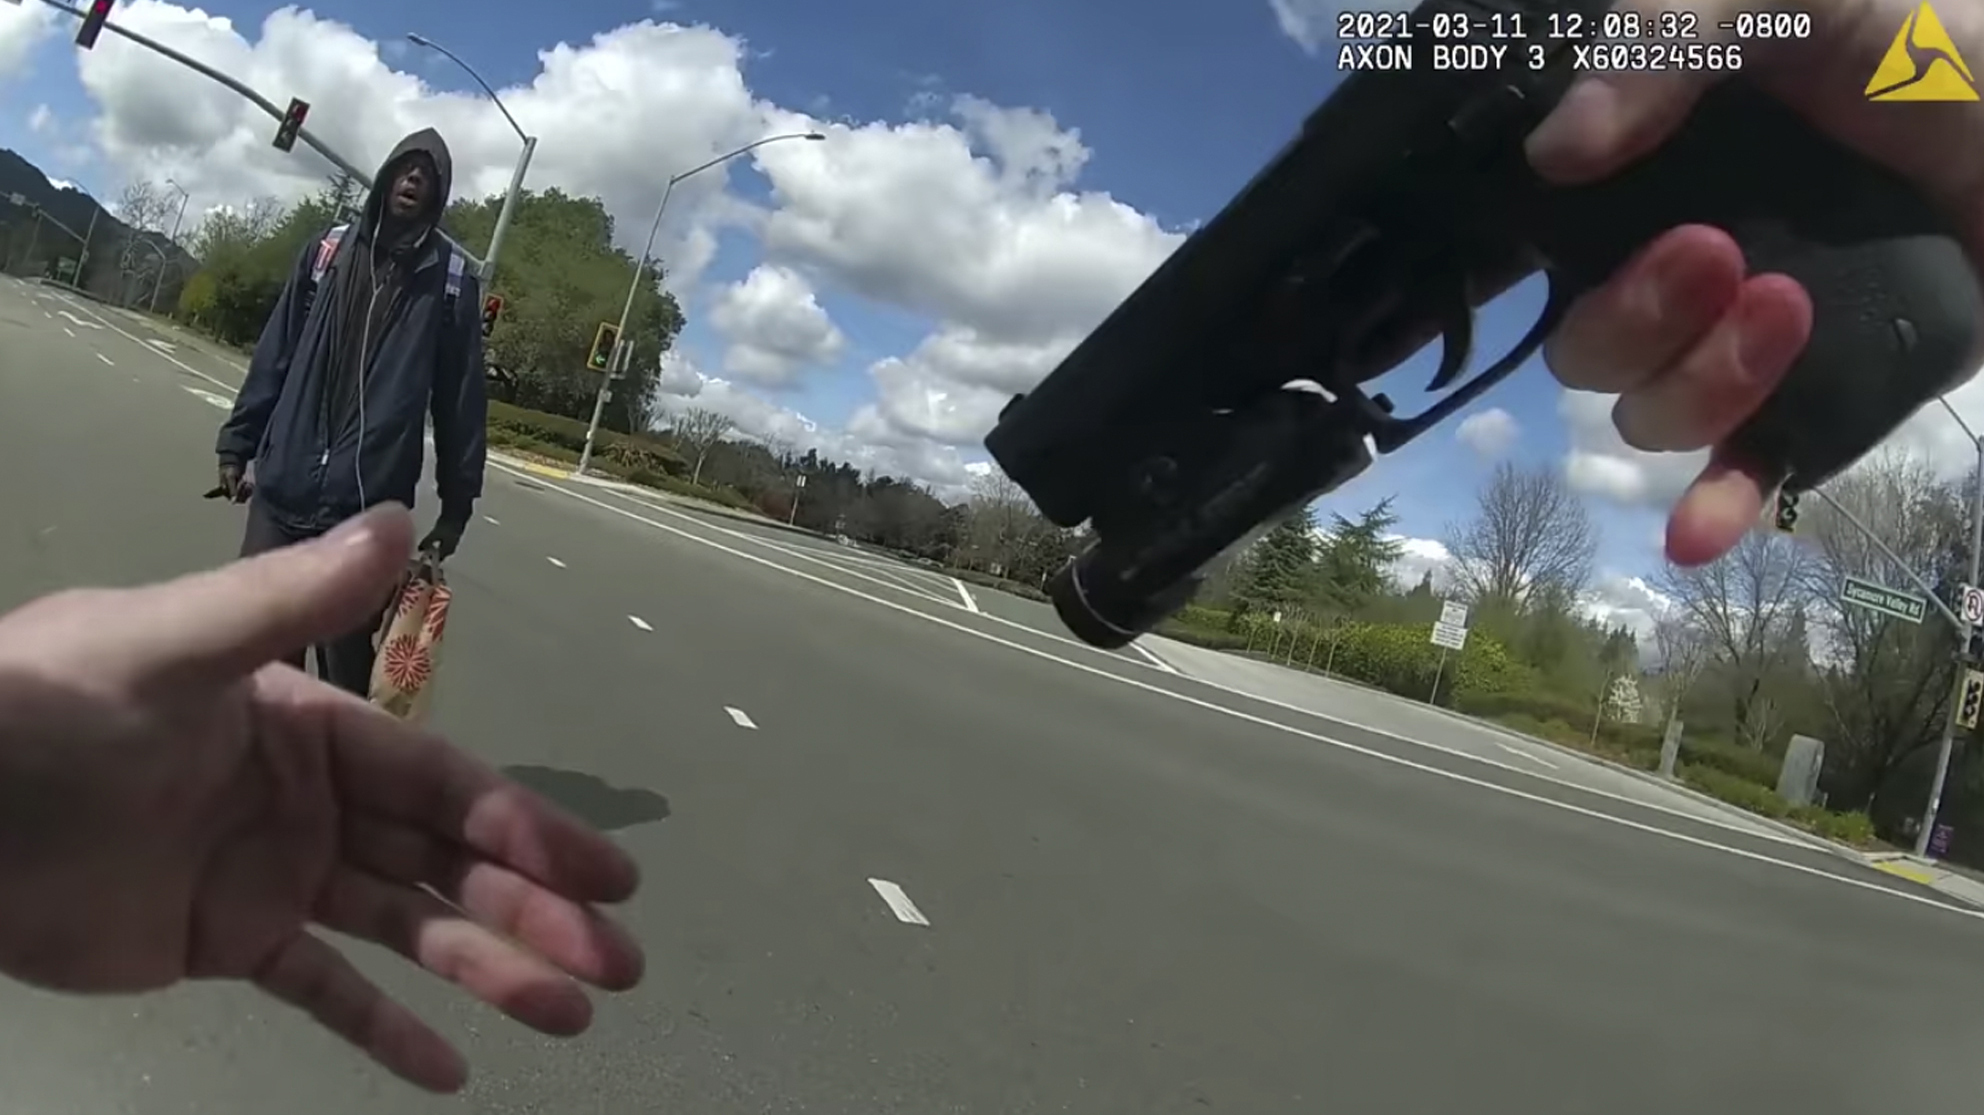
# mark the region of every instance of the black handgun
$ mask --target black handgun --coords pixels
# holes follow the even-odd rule
[[[1535,353],[1576,296],[1601,283],[1645,243],[1680,223],[1724,228],[1741,244],[1752,270],[1789,274],[1809,291],[1815,316],[1811,341],[1776,393],[1734,437],[1736,453],[1795,492],[1819,485],[1875,446],[1924,403],[1964,381],[1978,346],[1984,298],[1954,228],[1909,182],[1830,139],[1735,75],[1705,95],[1679,134],[1622,173],[1590,187],[1553,188],[1529,169],[1522,145],[1576,76],[1575,41],[1551,35],[1572,18],[1597,26],[1610,0],[1426,0],[1411,15],[1415,29],[1467,27],[1470,40],[1511,47],[1501,69],[1434,70],[1424,37],[1415,42],[1410,67],[1352,73],[1306,121],[1298,137],[1162,265],[1033,391],[1011,400],[985,445],[1049,520],[1066,528],[1090,522],[1094,540],[1047,585],[1062,621],[1091,645],[1120,648],[1190,601],[1208,563],[1468,405]],[[1549,298],[1540,318],[1516,348],[1467,380],[1474,309],[1537,270],[1548,274]],[[1443,358],[1427,390],[1449,392],[1411,418],[1362,387],[1437,338]]]

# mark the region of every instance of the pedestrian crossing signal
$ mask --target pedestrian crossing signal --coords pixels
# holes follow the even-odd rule
[[[590,370],[603,372],[607,370],[619,336],[619,328],[611,323],[602,322],[599,326],[589,356],[587,365]]]
[[[1799,498],[1796,493],[1780,490],[1777,495],[1773,524],[1776,530],[1785,534],[1793,534],[1797,523]]]
[[[504,304],[501,296],[492,294],[486,297],[483,310],[482,325],[482,334],[485,339],[491,335],[500,315]]]
[[[281,122],[272,145],[280,151],[288,152],[292,150],[306,119],[310,105],[300,99],[292,98]]]
[[[113,0],[92,0],[84,16],[75,41],[77,46],[82,49],[92,49],[96,42],[113,5]]]
[[[1968,669],[1963,686],[1958,711],[1958,724],[1965,729],[1977,729],[1980,718],[1980,712],[1984,712],[1984,673]]]

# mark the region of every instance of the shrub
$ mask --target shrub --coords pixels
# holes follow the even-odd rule
[[[1791,813],[1790,804],[1773,790],[1748,779],[1714,768],[1683,763],[1676,772],[1684,783],[1725,802],[1772,819],[1786,819]]]
[[[584,450],[588,423],[560,415],[526,409],[492,399],[488,404],[488,428],[492,443],[516,445],[515,438],[524,438],[556,447],[575,456]],[[616,466],[614,471],[624,474],[639,470],[675,477],[686,470],[682,457],[665,443],[650,435],[628,435],[601,427],[595,437],[595,454],[602,462]]]

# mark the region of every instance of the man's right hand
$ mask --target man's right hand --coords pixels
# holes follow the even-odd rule
[[[1544,350],[1548,364],[1565,387],[1619,395],[1612,419],[1625,444],[1653,453],[1712,449],[1710,462],[1677,504],[1667,526],[1666,555],[1680,565],[1697,565],[1727,553],[1755,524],[1775,482],[1722,452],[1721,445],[1770,395],[1810,338],[1812,308],[1808,294],[1786,275],[1749,275],[1742,251],[1724,230],[1689,225],[1658,238],[1602,288],[1584,297]],[[1746,43],[1743,77],[1783,100],[1817,127],[1914,180],[1962,229],[1974,264],[1984,274],[1984,103],[1872,103],[1862,93],[1900,28],[1915,14],[1920,0],[1827,0],[1814,6],[1811,38]],[[1721,75],[1667,72],[1587,75],[1529,141],[1529,160],[1545,178],[1568,184],[1601,179],[1659,145],[1679,127],[1704,89]],[[1984,10],[1973,0],[1943,0],[1934,6],[1950,36],[1972,67],[1984,60]],[[1742,9],[1772,9],[1743,0],[1619,0],[1622,8],[1644,12],[1684,9],[1696,17],[1705,36]]]
[[[233,503],[246,503],[252,495],[254,487],[252,480],[247,478],[243,466],[230,462],[221,462],[218,469],[219,487],[222,493]]]

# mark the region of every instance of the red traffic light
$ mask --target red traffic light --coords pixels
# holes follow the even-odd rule
[[[113,5],[114,0],[92,0],[80,26],[76,39],[76,45],[82,49],[90,49],[94,46]]]
[[[483,336],[487,338],[492,332],[500,316],[504,304],[501,296],[492,294],[486,297],[483,310],[482,327]]]
[[[285,152],[291,151],[305,122],[310,107],[308,103],[296,98],[292,98],[273,142],[273,147]]]

